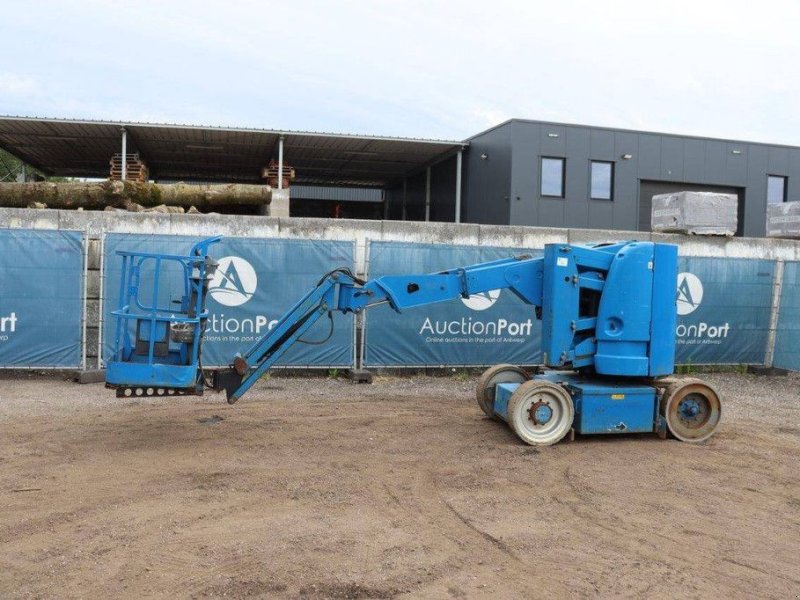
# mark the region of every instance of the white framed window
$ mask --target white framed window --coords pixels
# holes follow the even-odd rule
[[[787,201],[788,176],[768,175],[767,190],[767,204],[773,204],[782,203]]]
[[[565,158],[541,157],[541,170],[540,192],[542,197],[549,197],[564,198],[565,186]]]
[[[590,199],[605,200],[609,201],[613,200],[614,182],[614,163],[607,161],[590,161]]]

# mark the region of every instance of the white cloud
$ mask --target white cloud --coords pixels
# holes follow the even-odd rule
[[[0,94],[6,95],[23,96],[27,96],[38,93],[39,89],[37,82],[32,78],[27,76],[23,76],[10,72],[0,72]]]
[[[476,108],[471,111],[471,115],[473,119],[480,127],[485,128],[491,127],[506,121],[513,116],[506,113],[501,109],[489,107],[482,107],[480,108]]]

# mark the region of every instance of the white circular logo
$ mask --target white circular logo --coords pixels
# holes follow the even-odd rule
[[[500,289],[496,289],[476,294],[472,294],[469,298],[461,298],[463,304],[472,310],[480,311],[485,310],[493,306],[500,296]]]
[[[687,315],[695,311],[701,303],[703,298],[703,286],[699,278],[693,274],[688,272],[683,272],[678,274],[677,283],[677,311],[678,315]]]
[[[209,286],[209,293],[212,298],[219,303],[226,306],[239,306],[248,301],[254,295],[257,285],[257,275],[251,264],[242,258],[235,256],[227,256],[220,259],[216,272]]]

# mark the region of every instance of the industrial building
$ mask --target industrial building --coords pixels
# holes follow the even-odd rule
[[[649,231],[652,195],[683,190],[736,193],[739,206],[738,236],[764,237],[767,204],[800,199],[796,191],[800,175],[800,147],[514,119],[463,140],[434,140],[276,130],[14,117],[0,117],[0,147],[47,175],[78,177],[108,177],[110,157],[134,151],[148,166],[150,179],[163,181],[266,183],[267,170],[275,166],[271,184],[290,187],[291,216],[432,221]]]
[[[475,223],[649,231],[652,195],[685,190],[736,193],[739,204],[738,235],[761,237],[765,235],[767,203],[800,200],[800,148],[778,145],[514,119],[473,136],[464,142],[460,221]],[[456,158],[450,158],[433,168],[434,212],[441,220],[456,220]],[[391,190],[389,216],[402,219],[404,204],[406,219],[424,219],[426,175],[420,174]]]

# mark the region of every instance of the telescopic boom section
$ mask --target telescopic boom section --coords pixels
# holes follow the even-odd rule
[[[268,333],[243,354],[237,354],[230,368],[215,372],[214,387],[226,391],[228,402],[233,404],[322,316],[328,315],[330,319],[333,311],[358,313],[371,306],[386,304],[399,313],[409,308],[424,306],[498,289],[509,289],[527,304],[538,306],[542,305],[543,259],[524,255],[426,275],[387,276],[364,282],[347,269],[338,269],[325,275],[312,290],[291,308]]]

